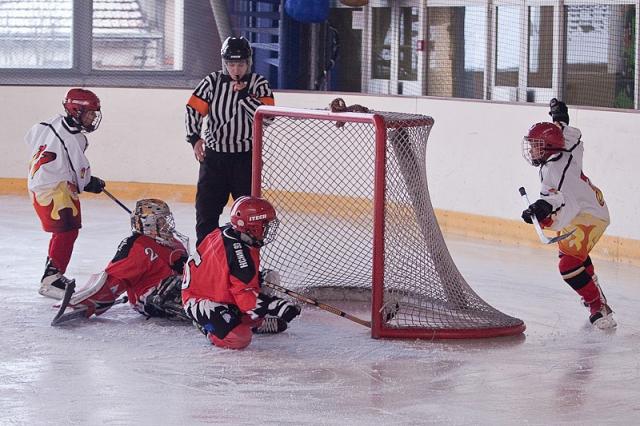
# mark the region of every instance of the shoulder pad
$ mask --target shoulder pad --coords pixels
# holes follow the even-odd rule
[[[127,257],[128,257],[130,251],[134,243],[140,236],[140,234],[133,234],[121,241],[118,247],[115,255],[111,262],[114,263]]]
[[[223,233],[223,240],[230,274],[242,281],[244,284],[249,284],[256,274],[256,268],[250,253],[250,248],[239,240],[234,238],[230,238]]]

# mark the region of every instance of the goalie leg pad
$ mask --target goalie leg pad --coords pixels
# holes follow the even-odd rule
[[[114,303],[119,295],[123,293],[125,289],[124,284],[115,281],[104,271],[98,274],[93,274],[83,288],[74,294],[70,301],[69,306],[73,308],[78,308],[82,306],[87,306],[86,317],[93,315],[100,315],[107,311]]]

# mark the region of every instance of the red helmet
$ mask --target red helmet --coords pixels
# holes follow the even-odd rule
[[[522,140],[522,155],[531,165],[538,166],[542,164],[553,154],[564,150],[565,146],[563,132],[556,124],[547,122],[542,122],[534,124],[529,130],[528,133]]]
[[[91,91],[79,88],[75,88],[69,90],[63,102],[65,111],[78,127],[87,132],[91,132],[97,129],[101,121],[100,102],[99,98]],[[94,112],[94,116],[90,121],[83,116],[88,112]]]
[[[232,227],[237,231],[249,237],[249,243],[254,246],[260,247],[274,240],[279,221],[276,217],[276,212],[273,206],[267,200],[257,197],[245,196],[237,199],[232,206],[230,215]]]

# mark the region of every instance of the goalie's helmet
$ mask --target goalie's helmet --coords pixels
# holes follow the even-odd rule
[[[224,65],[228,62],[246,61],[248,65],[248,69],[250,70],[252,65],[252,49],[248,40],[243,37],[235,38],[237,37],[228,37],[223,43],[221,50],[221,55]],[[223,73],[227,74],[228,72],[227,68],[223,65]]]
[[[173,247],[174,243],[175,222],[169,207],[164,201],[157,199],[143,199],[137,201],[135,208],[131,216],[131,226],[134,233],[142,234],[152,238],[161,244]]]
[[[563,132],[556,124],[547,122],[535,123],[529,130],[528,134],[523,137],[522,144],[522,155],[532,166],[539,166],[545,162],[553,154],[563,151],[565,147]]]
[[[276,216],[276,212],[273,206],[267,200],[257,197],[245,196],[237,199],[232,206],[230,215],[232,227],[242,235],[244,241],[255,247],[261,247],[273,241],[275,238],[279,221]]]
[[[91,132],[97,129],[101,121],[102,116],[101,111],[100,100],[92,91],[79,88],[69,89],[62,104],[66,113],[79,128],[87,132]],[[93,113],[92,117],[89,113]]]

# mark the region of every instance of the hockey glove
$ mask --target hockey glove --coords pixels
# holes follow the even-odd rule
[[[104,181],[98,177],[92,176],[88,184],[84,187],[84,191],[93,193],[98,194],[102,192],[106,185]]]
[[[185,255],[184,255],[171,264],[171,269],[179,274],[183,274],[184,270],[184,266],[188,259],[189,258]]]
[[[285,305],[280,309],[278,317],[282,319],[288,323],[292,321],[296,317],[300,314],[301,310],[300,307],[289,302],[285,302]]]
[[[567,105],[563,102],[559,101],[554,97],[550,102],[550,109],[549,114],[554,122],[561,122],[569,124],[569,118]]]
[[[534,203],[530,205],[527,209],[522,212],[522,219],[527,223],[532,224],[532,217],[534,214],[538,221],[542,221],[550,215],[553,209],[550,203],[541,199],[539,199]]]

